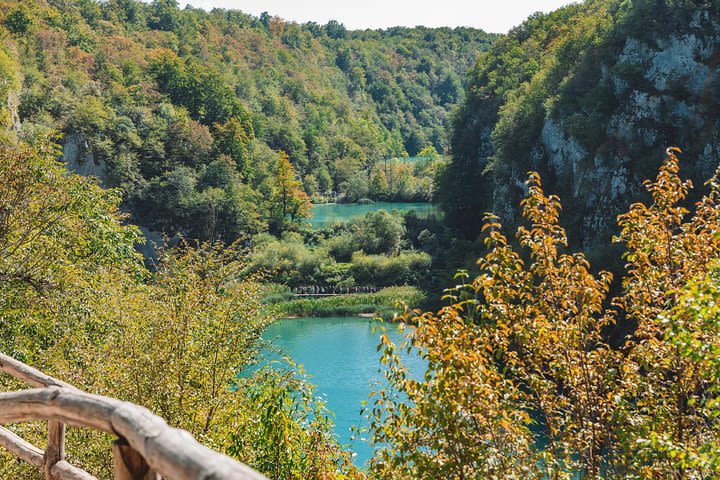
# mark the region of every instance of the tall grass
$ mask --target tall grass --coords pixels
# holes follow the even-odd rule
[[[394,313],[401,311],[403,303],[412,307],[420,305],[425,299],[425,294],[415,287],[407,286],[386,287],[375,293],[364,293],[314,298],[302,298],[293,300],[281,301],[273,305],[276,311],[282,316],[292,317],[315,316],[350,316],[364,314],[376,314],[385,318],[391,318]]]

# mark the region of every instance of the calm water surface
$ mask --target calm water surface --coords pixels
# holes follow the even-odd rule
[[[437,212],[434,206],[430,203],[408,203],[386,202],[379,202],[365,205],[357,204],[319,204],[314,206],[312,212],[311,225],[316,228],[322,227],[333,221],[342,220],[347,220],[356,217],[362,216],[369,212],[382,209],[388,211],[396,210],[409,211],[411,210],[416,212],[419,218],[426,218]]]
[[[368,318],[352,317],[317,317],[282,320],[270,326],[263,335],[266,340],[275,339],[275,344],[281,347],[312,376],[311,381],[316,384],[318,393],[326,397],[328,406],[335,414],[336,431],[342,444],[351,444],[351,427],[362,423],[360,412],[363,400],[367,400],[375,381],[382,379],[382,374],[378,373],[380,353],[376,351],[380,332],[372,333],[374,321]],[[371,448],[365,443],[357,439],[351,448],[357,453],[356,464],[361,465],[371,456]],[[420,378],[425,372],[425,364],[418,356],[405,359],[412,374]],[[402,339],[395,325],[385,324],[388,335],[397,345]]]

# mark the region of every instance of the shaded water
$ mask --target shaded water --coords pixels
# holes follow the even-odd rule
[[[315,228],[319,228],[324,226],[333,221],[340,220],[346,220],[364,215],[369,212],[382,209],[388,211],[396,210],[409,211],[415,211],[419,218],[426,218],[437,212],[434,206],[430,203],[411,203],[389,202],[378,202],[371,204],[319,204],[314,206],[312,212],[311,225]]]
[[[335,430],[342,444],[351,444],[351,426],[364,424],[360,412],[363,400],[367,400],[375,382],[382,379],[382,374],[378,372],[380,353],[376,351],[380,334],[379,330],[372,334],[374,320],[358,317],[315,317],[282,320],[270,326],[262,336],[267,340],[275,339],[275,344],[280,347],[312,376],[311,381],[317,385],[317,392],[326,397],[328,406],[335,414]],[[351,447],[357,453],[356,464],[361,465],[370,458],[372,452],[368,444],[358,439]],[[424,374],[426,366],[423,360],[418,357],[409,357],[406,361],[411,373],[419,378]],[[397,346],[402,339],[395,325],[385,324],[388,335]]]

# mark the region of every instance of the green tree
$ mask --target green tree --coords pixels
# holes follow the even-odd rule
[[[344,196],[343,200],[352,203],[357,202],[363,198],[367,198],[369,191],[368,179],[366,173],[361,171],[354,174],[340,185],[339,191]]]
[[[352,223],[352,229],[357,243],[365,253],[373,253],[396,254],[400,248],[400,244],[406,232],[403,220],[399,215],[390,213],[384,210],[370,212]]]
[[[347,36],[347,29],[343,24],[338,22],[334,20],[330,20],[325,26],[325,32],[330,38],[339,39],[343,38]]]
[[[237,169],[244,178],[251,178],[254,174],[250,161],[250,155],[251,143],[253,139],[253,133],[252,124],[247,117],[243,121],[236,117],[233,117],[223,124],[216,124],[214,127],[214,148],[217,154],[226,155],[234,160]]]
[[[6,16],[4,23],[5,27],[12,33],[16,35],[22,35],[26,33],[32,23],[32,21],[25,10],[25,8],[21,5]]]
[[[180,18],[177,0],[153,0],[152,7],[152,16],[148,25],[152,28],[164,31],[171,32],[178,28],[180,24]]]
[[[333,478],[365,478],[354,466],[348,453],[340,448],[334,435],[332,414],[316,394],[312,385],[299,373],[290,368],[280,368],[276,365],[273,369],[264,367],[249,378],[239,380],[238,389],[244,392],[245,402],[238,412],[243,421],[236,421],[237,430],[231,434],[229,451],[272,478],[302,479]]]
[[[139,233],[135,227],[120,225],[125,216],[118,210],[120,199],[118,191],[104,190],[90,180],[66,173],[63,165],[57,161],[58,150],[49,138],[43,138],[34,146],[14,143],[6,139],[0,140],[0,271],[0,284],[5,287],[30,287],[39,294],[78,281],[76,270],[94,271],[105,265],[119,265],[136,266],[139,258],[132,245],[139,240]]]
[[[430,144],[419,151],[417,155],[419,157],[428,158],[433,160],[439,158],[439,154],[436,149],[434,145]]]

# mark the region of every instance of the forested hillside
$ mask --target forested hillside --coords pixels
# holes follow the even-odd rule
[[[720,185],[720,7],[716,0],[589,0],[530,18],[501,38],[473,29],[409,29],[351,32],[338,23],[300,25],[264,14],[257,18],[236,11],[180,9],[174,0],[0,0],[0,351],[88,391],[140,404],[203,442],[275,479],[695,479],[720,478]],[[112,476],[111,436],[67,428],[68,461],[102,479]],[[388,203],[310,226],[311,199],[358,201],[325,207],[368,207],[365,195]],[[37,479],[36,468],[0,448],[0,478]],[[37,446],[47,444],[47,422],[10,423],[4,426]],[[293,322],[302,348],[286,350],[268,336],[268,325]],[[144,233],[198,239],[167,243],[150,260],[136,251]],[[395,201],[426,200],[431,195],[446,215],[397,210]],[[21,419],[14,397],[2,393],[1,418]],[[346,395],[351,384],[364,388],[361,399],[345,396],[332,406],[329,386]],[[301,354],[317,354],[316,366],[332,366],[323,378]],[[335,315],[383,314],[391,323]],[[0,392],[20,388],[14,380],[0,375]],[[313,387],[301,366],[327,386]],[[22,459],[41,455],[23,443]],[[46,460],[59,451],[51,440]],[[363,367],[352,378],[348,364]]]
[[[308,197],[322,197],[353,190],[367,193],[372,167],[383,159],[417,154],[426,146],[445,151],[445,126],[449,111],[462,97],[466,70],[495,37],[475,29],[396,28],[382,31],[349,32],[338,22],[297,24],[264,14],[257,18],[237,11],[179,8],[175,0],[157,0],[148,4],[138,0],[6,1],[0,2],[2,73],[9,79],[4,88],[10,95],[9,118],[22,139],[32,142],[44,132],[61,132],[65,159],[76,172],[99,176],[106,186],[122,188],[124,204],[137,224],[172,235],[180,230],[193,238],[232,240],[244,234],[268,230],[278,233],[307,212]],[[375,193],[378,198],[393,197],[379,177]],[[401,195],[413,198],[424,187],[419,184]]]
[[[563,222],[567,225],[571,243],[589,249],[609,243],[616,229],[614,217],[643,196],[642,181],[653,175],[667,146],[676,145],[684,150],[685,172],[698,184],[714,174],[720,149],[720,123],[717,117],[720,87],[720,13],[717,2],[698,0],[591,0],[550,13],[534,15],[498,41],[471,71],[467,97],[454,118],[452,132],[453,161],[440,178],[436,196],[445,211],[447,221],[471,239],[479,233],[483,211],[497,212],[504,222],[512,224],[519,217],[518,202],[525,193],[524,179],[528,170],[541,172],[547,189],[564,200]]]

